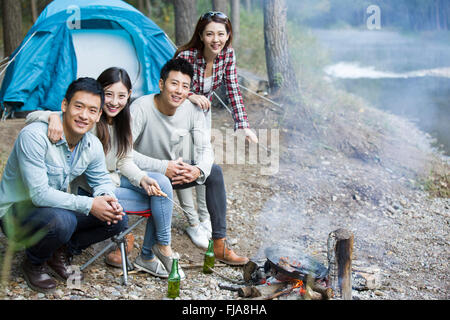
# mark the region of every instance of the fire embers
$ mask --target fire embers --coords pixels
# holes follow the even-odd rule
[[[238,293],[240,297],[262,300],[268,300],[277,298],[282,299],[299,299],[312,300],[331,299],[332,295],[332,289],[327,287],[327,278],[316,279],[311,275],[305,275],[299,272],[295,269],[300,266],[302,262],[292,260],[286,257],[281,260],[281,264],[274,264],[268,261],[261,265],[254,261],[250,261],[244,267],[244,280],[247,285],[238,289]]]

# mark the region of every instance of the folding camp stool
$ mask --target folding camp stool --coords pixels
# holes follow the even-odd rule
[[[128,259],[126,249],[126,241],[125,236],[133,230],[142,222],[147,219],[151,216],[151,209],[141,212],[130,212],[124,211],[128,215],[136,215],[140,217],[134,224],[119,234],[114,236],[111,238],[112,242],[106,246],[79,268],[81,272],[106,252],[113,246],[117,244],[121,252],[122,264],[123,275],[123,279],[122,284],[127,286],[128,280],[128,272],[134,269],[131,263]]]

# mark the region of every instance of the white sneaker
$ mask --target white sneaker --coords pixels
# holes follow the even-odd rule
[[[192,242],[198,247],[203,249],[207,249],[209,243],[207,235],[204,229],[204,227],[203,229],[199,223],[197,226],[188,226],[185,230],[191,239]]]
[[[206,232],[206,234],[208,239],[211,239],[212,235],[212,231],[211,222],[208,218],[207,220],[201,221],[200,220],[200,225]]]

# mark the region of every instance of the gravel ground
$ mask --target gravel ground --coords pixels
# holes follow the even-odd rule
[[[262,165],[223,165],[227,192],[228,214],[228,237],[236,251],[257,260],[265,260],[264,251],[268,246],[288,246],[312,256],[326,265],[326,243],[329,233],[339,228],[345,228],[355,233],[353,264],[354,275],[360,270],[371,268],[378,280],[376,286],[370,290],[357,290],[356,281],[353,293],[354,299],[368,300],[417,299],[421,300],[448,299],[449,273],[448,274],[450,203],[448,198],[431,197],[424,188],[421,178],[430,172],[430,165],[448,175],[448,160],[430,148],[430,138],[410,124],[396,117],[373,111],[370,118],[381,119],[379,124],[371,125],[370,133],[361,119],[355,122],[350,117],[360,117],[358,113],[346,114],[345,118],[353,127],[344,132],[337,125],[335,131],[330,130],[332,124],[343,124],[338,118],[322,116],[329,120],[313,134],[287,126],[280,130],[280,155],[279,170],[276,175],[261,175]],[[101,258],[85,271],[85,281],[79,288],[71,288],[62,282],[55,293],[46,295],[29,290],[18,269],[24,253],[20,250],[14,257],[11,276],[5,299],[52,299],[73,300],[96,299],[166,299],[167,281],[140,272],[130,273],[128,286],[121,286],[120,270],[106,266]],[[204,275],[199,268],[184,268],[187,278],[181,284],[180,300],[240,300],[236,292],[219,289],[219,284],[233,284],[217,274]],[[184,232],[187,220],[177,210],[173,218],[172,240],[174,250],[180,253],[182,264],[202,264],[203,250],[196,248]],[[262,112],[262,105],[254,103],[247,107],[255,128],[264,128],[271,121],[267,111]],[[231,128],[229,114],[223,110],[213,112],[214,127],[224,133]],[[241,267],[219,267],[219,271],[228,278],[242,281],[243,273]],[[74,264],[83,264],[101,245],[96,245],[75,258]],[[144,228],[142,224],[135,233],[136,242],[131,261],[136,256],[142,242]],[[0,253],[4,253],[6,246],[5,237],[0,235]],[[389,133],[380,133],[379,127],[387,124]],[[276,152],[276,145],[271,144],[272,153]],[[337,138],[337,132],[343,135]]]

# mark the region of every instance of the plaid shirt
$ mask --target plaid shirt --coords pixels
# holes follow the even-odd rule
[[[249,124],[247,118],[247,114],[243,102],[242,96],[239,88],[236,69],[236,61],[233,48],[229,47],[220,53],[219,53],[214,62],[212,76],[213,78],[211,91],[207,93],[204,92],[204,78],[206,67],[206,62],[200,51],[194,48],[183,51],[178,54],[177,58],[182,58],[188,61],[193,65],[194,71],[194,76],[192,80],[190,95],[194,94],[203,94],[211,100],[214,91],[223,83],[225,83],[228,98],[232,108],[232,114],[235,124],[235,130],[238,129],[249,128]]]

